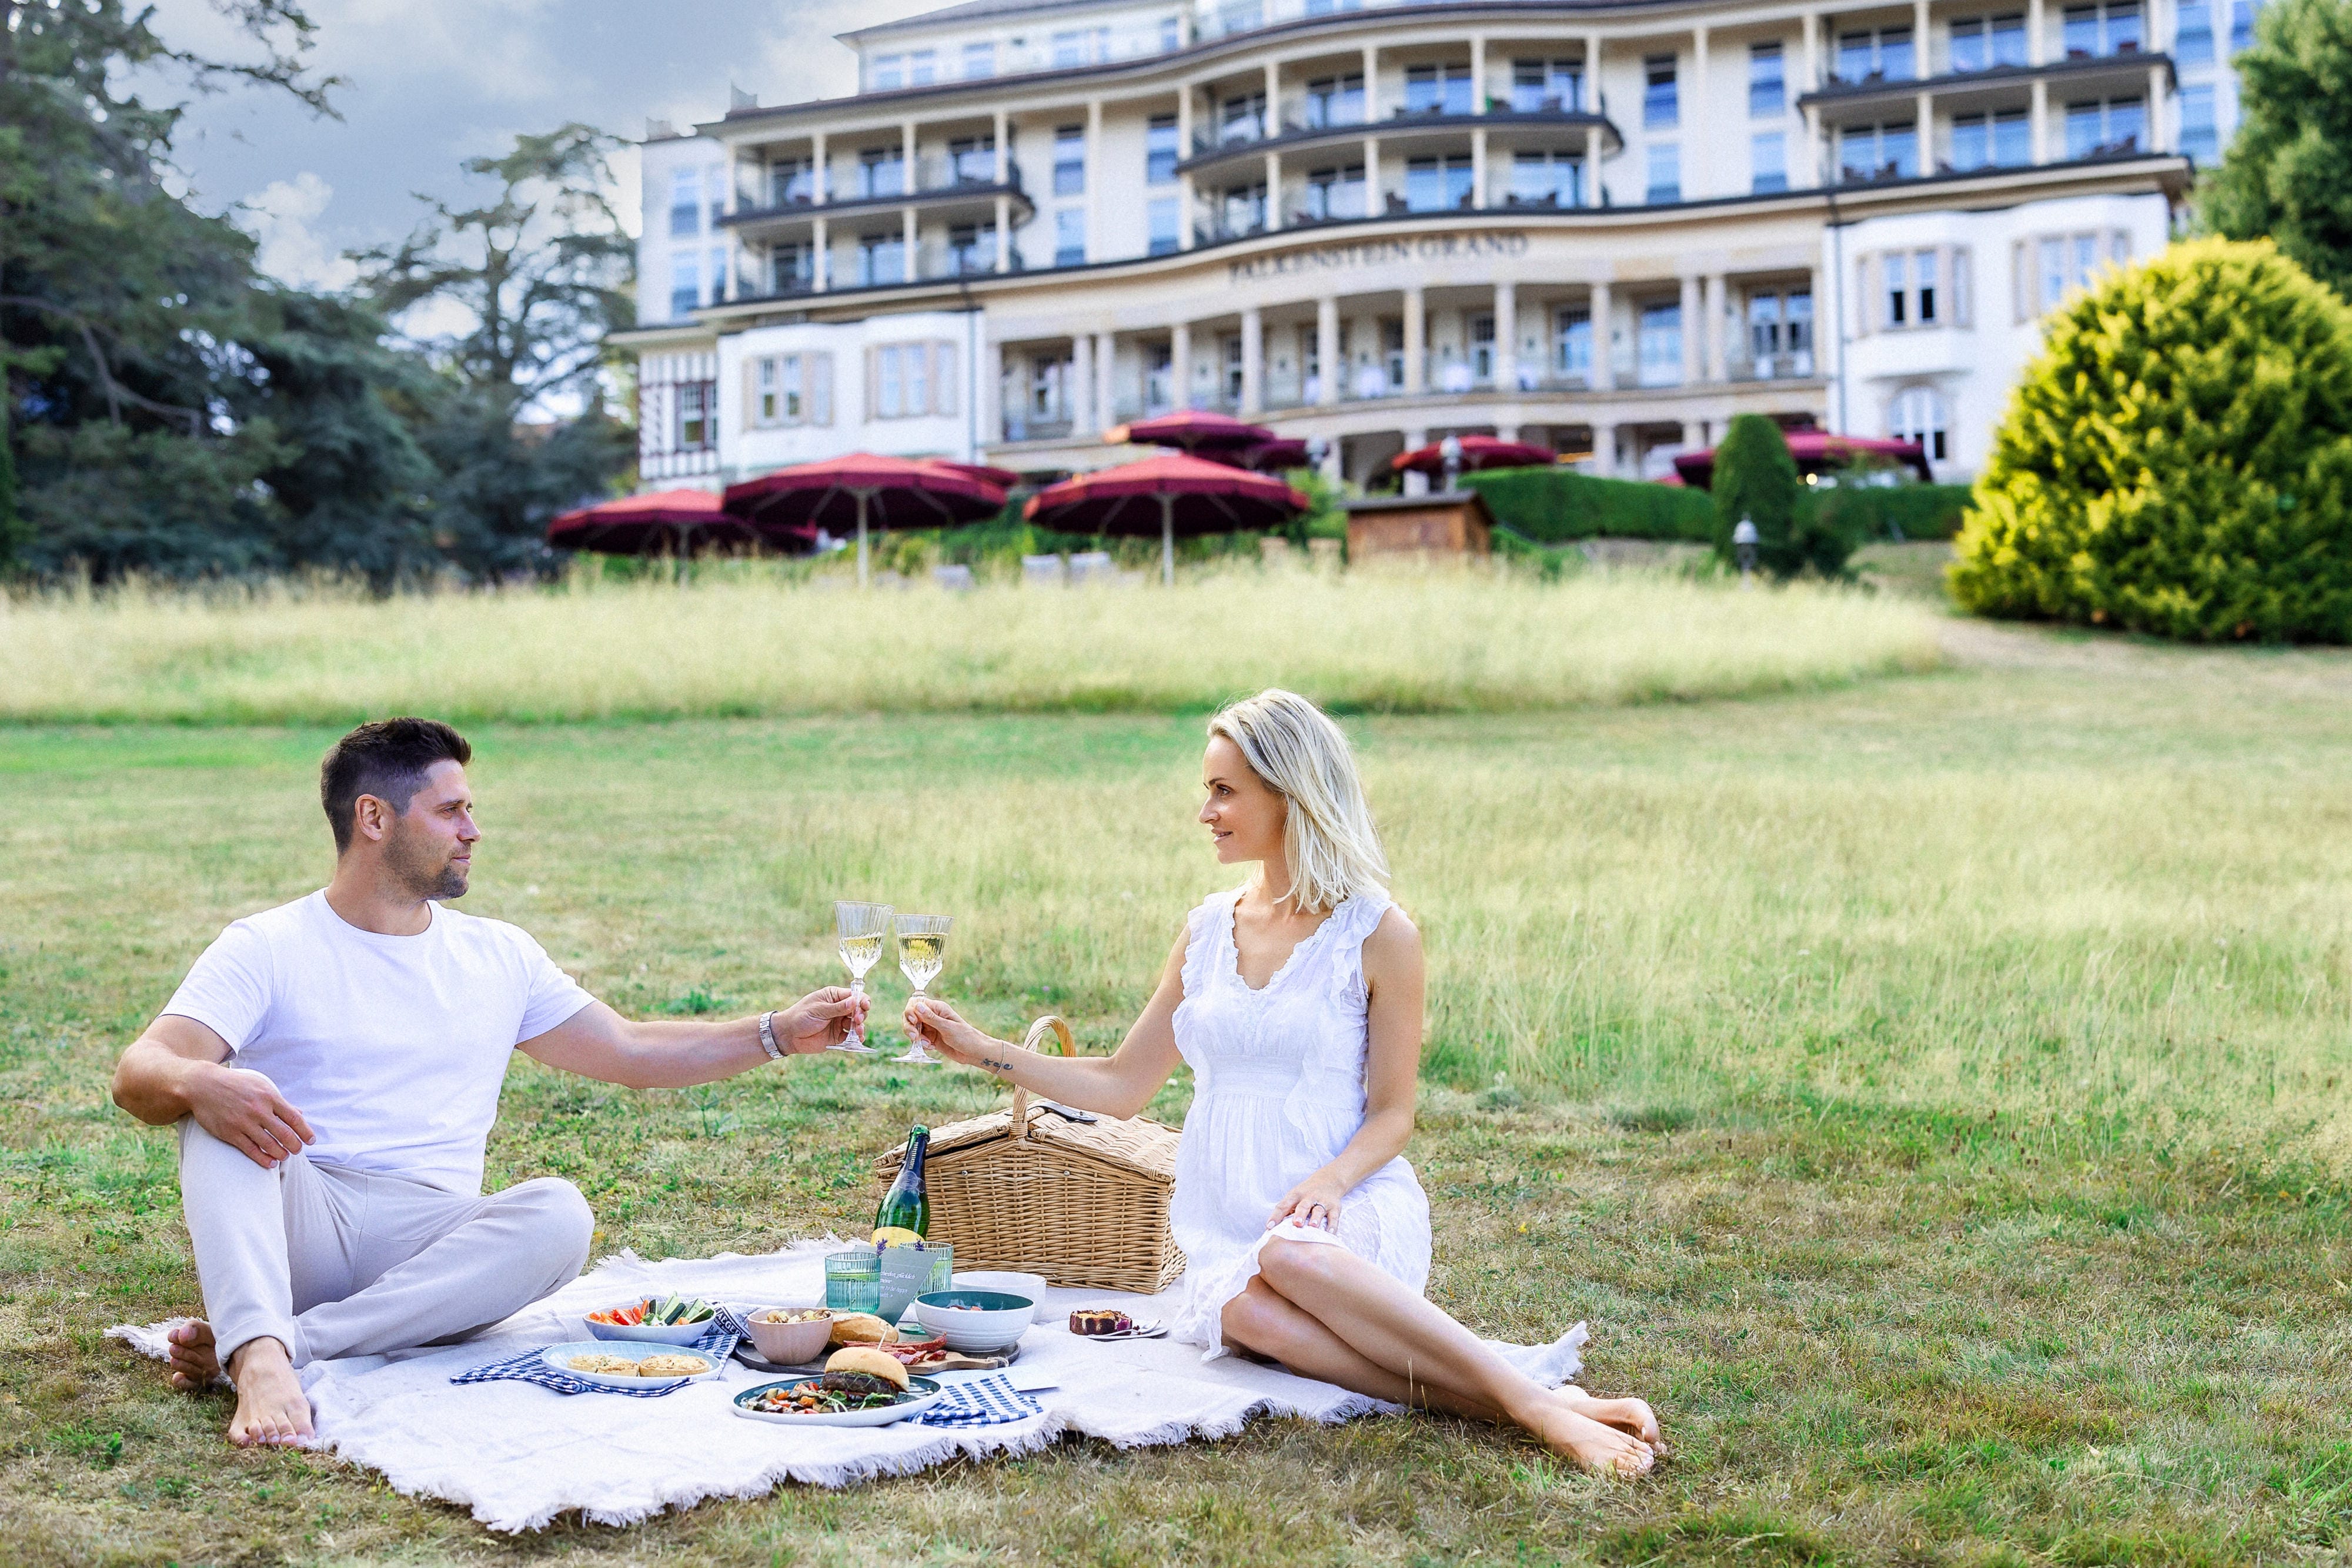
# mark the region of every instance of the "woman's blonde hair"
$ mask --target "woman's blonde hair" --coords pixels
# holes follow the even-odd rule
[[[1209,721],[1208,734],[1233,741],[1255,774],[1286,800],[1285,857],[1290,882],[1289,902],[1301,913],[1324,913],[1360,893],[1383,888],[1389,869],[1347,737],[1338,726],[1311,702],[1286,690],[1270,689],[1224,708]]]

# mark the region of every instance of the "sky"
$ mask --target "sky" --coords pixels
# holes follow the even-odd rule
[[[579,120],[635,141],[653,117],[684,127],[724,113],[731,84],[772,104],[854,92],[854,57],[835,34],[939,7],[949,0],[310,0],[308,11],[320,28],[312,62],[321,73],[349,78],[331,96],[341,120],[320,118],[286,93],[240,87],[190,100],[175,149],[196,204],[208,212],[242,208],[241,221],[260,241],[260,265],[281,280],[311,287],[341,287],[353,276],[343,251],[402,239],[422,215],[415,192],[457,203],[475,187],[458,167],[466,158],[507,151],[515,136]],[[251,53],[208,0],[159,0],[155,26],[173,47],[230,58]],[[633,151],[616,162],[617,200],[634,232],[639,195]]]

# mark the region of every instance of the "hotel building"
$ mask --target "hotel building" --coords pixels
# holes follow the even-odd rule
[[[857,63],[837,97],[767,108],[741,94],[725,116],[683,134],[657,125],[643,148],[640,327],[620,340],[638,357],[642,483],[716,485],[845,450],[956,456],[1025,470],[1088,468],[1119,459],[1101,433],[1120,421],[1182,406],[1225,410],[1327,444],[1332,469],[1361,482],[1403,448],[1472,430],[1549,443],[1605,475],[1657,476],[1682,449],[1713,443],[1735,413],[1925,442],[1939,477],[1964,478],[1983,462],[2001,404],[2051,304],[2102,267],[2164,246],[2197,164],[2212,162],[2237,115],[2229,57],[2252,32],[2248,0],[1915,0],[1834,5],[1819,0],[978,0],[844,36]]]

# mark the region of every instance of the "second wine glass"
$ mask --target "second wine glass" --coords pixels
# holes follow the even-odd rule
[[[899,967],[914,990],[909,1003],[924,998],[927,986],[943,968],[945,946],[952,917],[930,915],[900,915],[896,917]],[[935,1064],[939,1060],[927,1052],[920,1036],[909,1033],[909,1050],[895,1061],[907,1063]]]
[[[852,995],[865,995],[864,977],[881,958],[884,944],[892,935],[895,912],[890,905],[837,900],[835,905],[839,955],[853,976]],[[826,1049],[852,1054],[878,1054],[865,1043],[862,1031],[853,1025],[843,1042]]]

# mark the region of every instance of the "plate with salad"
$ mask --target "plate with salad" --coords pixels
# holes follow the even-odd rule
[[[672,1295],[665,1297],[645,1297],[587,1314],[584,1321],[591,1335],[597,1340],[691,1345],[700,1340],[714,1326],[715,1308],[704,1299]]]

